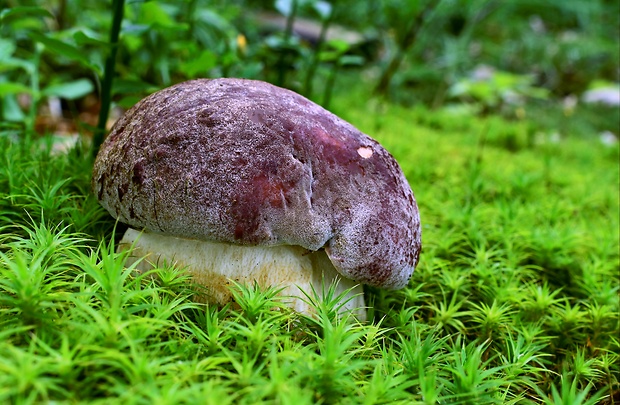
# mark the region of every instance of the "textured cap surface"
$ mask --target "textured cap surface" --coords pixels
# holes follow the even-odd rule
[[[134,228],[181,237],[246,245],[298,245],[313,251],[324,248],[335,268],[344,276],[363,283],[386,288],[400,288],[406,285],[417,263],[421,246],[419,216],[414,196],[399,166],[390,154],[375,141],[338,117],[296,93],[259,81],[236,79],[200,79],[181,83],[152,94],[138,103],[119,120],[102,146],[94,164],[93,189],[101,203],[114,217]]]

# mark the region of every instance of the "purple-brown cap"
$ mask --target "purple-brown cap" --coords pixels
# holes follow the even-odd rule
[[[243,245],[298,245],[312,251],[324,248],[335,268],[344,276],[358,282],[390,289],[402,288],[406,285],[418,261],[421,248],[419,212],[411,188],[394,158],[378,143],[343,120],[300,95],[264,82],[240,79],[201,79],[184,82],[154,93],[139,102],[119,120],[102,146],[95,162],[92,187],[102,205],[118,220],[134,228],[180,237]]]

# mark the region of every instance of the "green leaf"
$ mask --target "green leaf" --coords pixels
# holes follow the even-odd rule
[[[146,2],[141,5],[141,22],[153,26],[157,26],[163,28],[175,30],[185,30],[189,29],[189,24],[176,22],[165,9],[162,5],[155,2]]]
[[[2,115],[5,121],[9,121],[18,122],[23,121],[27,118],[24,113],[19,106],[17,100],[13,95],[9,95],[2,100]]]
[[[91,37],[87,35],[82,31],[78,31],[74,33],[73,37],[75,40],[77,45],[81,46],[84,45],[95,45],[106,49],[110,47],[110,45],[108,42],[99,40]]]
[[[0,72],[20,67],[30,73],[34,72],[36,68],[33,62],[9,57],[10,58],[0,59]]]
[[[141,22],[148,24],[157,24],[164,27],[170,27],[176,24],[174,20],[164,11],[160,4],[156,2],[145,2],[140,6],[141,12]]]
[[[350,49],[350,45],[346,42],[341,40],[331,40],[327,42],[328,50],[324,51],[319,54],[319,59],[324,62],[332,62],[339,59]]]
[[[47,10],[41,7],[11,7],[13,8],[3,9],[0,13],[0,21],[4,24],[13,20],[21,18],[24,16],[29,17],[37,16],[42,17],[53,17],[53,15]]]
[[[143,97],[139,96],[128,96],[124,97],[115,104],[123,108],[128,109],[130,108],[140,101]]]
[[[28,33],[32,39],[43,44],[49,51],[57,53],[69,59],[77,62],[91,69],[98,71],[95,65],[91,64],[84,52],[76,47],[51,37],[35,32]]]
[[[81,79],[71,82],[51,85],[45,88],[41,93],[47,96],[55,96],[67,99],[76,99],[84,96],[90,93],[94,90],[94,86],[89,80],[85,79]]]
[[[322,62],[333,62],[337,60],[341,55],[341,53],[333,51],[324,51],[319,53],[319,60]]]
[[[16,49],[16,45],[14,41],[12,41],[0,38],[0,60],[2,60],[9,57],[13,54]]]
[[[215,29],[223,33],[229,32],[236,33],[236,29],[226,18],[210,9],[201,9],[196,12],[195,16],[197,25],[201,25],[207,30],[211,29]]]
[[[147,94],[158,90],[157,87],[149,83],[136,79],[124,79],[120,78],[115,80],[113,85],[112,94],[117,94],[142,93]]]
[[[20,83],[4,82],[6,83],[0,83],[0,96],[4,96],[10,94],[24,93],[28,93],[32,92],[30,88]]]
[[[361,66],[364,64],[365,60],[362,56],[354,55],[344,55],[340,60],[340,64],[343,66]]]
[[[340,53],[344,53],[348,51],[351,47],[350,44],[343,40],[338,39],[334,39],[327,42],[327,46],[333,50]]]
[[[205,49],[199,56],[181,64],[179,69],[184,73],[190,78],[194,78],[201,75],[205,75],[213,68],[217,65],[217,55],[211,51]]]

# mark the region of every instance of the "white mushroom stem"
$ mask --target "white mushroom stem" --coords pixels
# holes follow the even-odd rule
[[[312,287],[320,298],[330,285],[338,281],[335,291],[335,297],[348,289],[353,288],[344,299],[343,311],[352,311],[359,320],[365,320],[366,313],[362,286],[352,280],[342,277],[335,269],[324,251],[310,252],[298,246],[276,246],[270,247],[244,246],[187,239],[146,232],[140,232],[129,227],[119,245],[120,250],[133,248],[127,263],[131,264],[140,258],[147,257],[136,266],[139,271],[146,271],[164,263],[173,264],[178,268],[187,270],[195,282],[207,288],[207,302],[223,305],[231,301],[233,297],[229,289],[231,280],[241,284],[250,284],[257,282],[260,287],[271,287],[284,288],[281,293],[289,307],[300,313],[311,315],[315,312],[302,291],[312,297]]]

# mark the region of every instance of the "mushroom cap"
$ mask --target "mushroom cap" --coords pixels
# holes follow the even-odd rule
[[[312,251],[324,248],[337,271],[355,281],[389,289],[401,288],[406,285],[418,261],[421,247],[419,213],[413,193],[397,162],[381,145],[345,121],[296,93],[261,81],[238,79],[200,79],[181,83],[154,93],[140,101],[117,122],[101,148],[95,162],[92,183],[94,193],[112,216],[133,228],[180,237],[244,245],[297,245]]]

